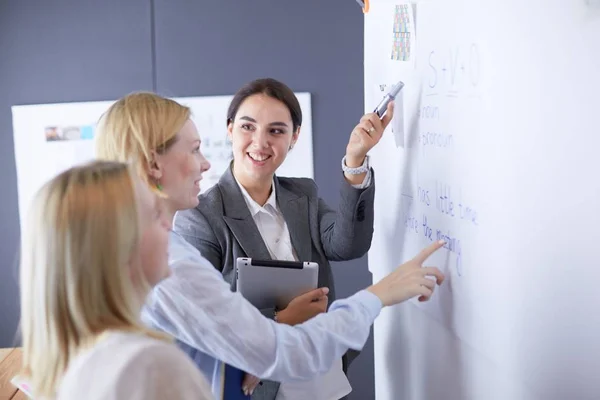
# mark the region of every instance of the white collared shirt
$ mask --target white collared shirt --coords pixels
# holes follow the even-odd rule
[[[236,179],[237,183],[241,190],[245,201],[272,258],[276,260],[299,261],[296,253],[293,248],[287,224],[277,204],[277,196],[274,182],[269,198],[263,206],[254,201],[245,189]],[[331,369],[327,372],[310,381],[300,382],[286,382],[280,384],[276,400],[338,400],[350,393],[352,389],[348,380],[342,369],[342,362],[341,358],[335,361]]]
[[[273,259],[277,260],[298,261],[298,258],[292,245],[287,224],[277,204],[275,186],[273,183],[271,193],[264,206],[260,206],[257,202],[252,199],[244,187],[236,180],[242,192],[244,199],[270,254]]]

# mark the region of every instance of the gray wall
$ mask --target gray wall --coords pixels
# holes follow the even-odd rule
[[[306,91],[312,94],[315,176],[323,198],[333,206],[337,205],[340,174],[340,163],[349,134],[363,112],[363,15],[355,0],[309,1],[224,0],[214,1],[171,0],[106,0],[99,2],[84,0],[20,0],[0,0],[0,167],[4,174],[4,194],[0,214],[2,223],[0,252],[0,347],[13,345],[18,319],[17,259],[19,227],[10,106],[17,104],[104,100],[113,100],[133,90],[155,90],[167,96],[186,96],[231,94],[247,81],[260,77],[269,76],[282,80],[296,91]],[[360,356],[351,366],[350,377],[354,390],[351,399],[374,399],[372,337]],[[371,283],[365,258],[353,262],[334,264],[338,296],[347,296]]]

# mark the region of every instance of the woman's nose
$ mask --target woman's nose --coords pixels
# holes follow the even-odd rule
[[[253,136],[253,143],[257,145],[260,148],[264,148],[268,147],[269,144],[268,139],[268,135],[264,132],[261,130],[257,130]]]

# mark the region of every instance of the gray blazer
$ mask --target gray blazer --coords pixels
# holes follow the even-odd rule
[[[366,189],[355,189],[343,179],[338,210],[331,209],[318,195],[317,185],[312,179],[275,177],[277,203],[288,226],[292,244],[300,260],[317,262],[319,266],[319,287],[329,287],[329,304],[336,299],[332,271],[329,261],[343,261],[362,257],[370,249],[373,232],[375,180],[374,170],[371,170],[371,184]],[[270,254],[263,240],[234,177],[230,166],[220,179],[218,183],[200,196],[199,205],[193,209],[177,212],[173,229],[200,251],[223,275],[231,285],[232,290],[236,290],[235,273],[235,262],[238,257],[250,257],[260,259],[271,259]],[[280,384],[265,380],[254,392],[253,399],[274,400]],[[344,356],[344,370],[359,352],[351,351],[351,357]],[[273,318],[274,308],[261,310],[266,317]]]

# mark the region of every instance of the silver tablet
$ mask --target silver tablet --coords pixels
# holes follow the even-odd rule
[[[318,264],[314,262],[303,262],[268,260],[261,260],[239,257],[236,261],[236,268],[237,290],[258,309],[274,307],[281,309],[285,308],[293,298],[317,288],[318,282]]]

